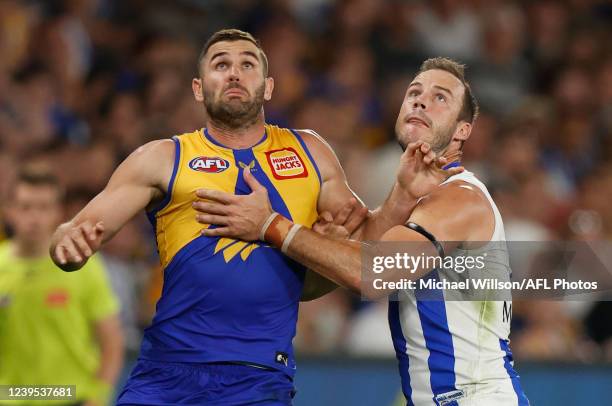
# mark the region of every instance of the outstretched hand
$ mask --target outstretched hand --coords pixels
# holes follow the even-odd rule
[[[88,220],[76,225],[69,223],[64,224],[59,227],[52,240],[50,251],[51,258],[60,268],[66,271],[71,271],[80,268],[100,247],[103,240],[105,228],[102,220],[94,224]]]
[[[417,199],[430,193],[432,190],[451,176],[458,174],[465,170],[462,166],[443,169],[446,164],[460,159],[461,155],[460,150],[446,156],[437,156],[428,143],[420,141],[409,144],[401,157],[399,169],[397,177],[398,185],[413,198]]]

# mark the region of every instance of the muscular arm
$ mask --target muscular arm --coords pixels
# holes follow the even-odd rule
[[[455,247],[456,241],[482,241],[488,239],[493,231],[494,219],[490,205],[482,193],[474,187],[460,182],[454,182],[441,187],[419,203],[411,215],[410,220],[422,226],[434,235],[441,242],[447,242],[445,248],[447,252]],[[334,282],[355,292],[368,294],[362,289],[361,278],[362,249],[366,248],[365,244],[354,241],[332,240],[306,229],[302,228],[297,233],[288,248],[287,255]],[[398,226],[392,228],[383,235],[382,241],[423,242],[427,241],[422,235],[403,226]],[[406,244],[406,252],[410,255],[417,256],[422,255],[421,244]],[[404,277],[415,279],[422,277],[430,269],[421,269],[414,273],[403,273]],[[431,247],[427,255],[437,255]],[[383,279],[390,276],[380,274]],[[284,218],[282,222],[289,222]]]
[[[318,203],[318,213],[328,211],[336,216],[339,210],[352,198],[359,199],[349,187],[345,174],[332,148],[315,132],[308,130],[299,130],[300,133],[308,147],[321,173],[322,183]],[[367,218],[353,233],[350,238],[354,240],[377,240],[388,230],[394,226],[405,223],[416,205],[417,199],[401,185],[399,176],[391,192],[381,207],[370,212]],[[302,301],[315,299],[333,290],[337,286],[320,275],[314,275],[312,271],[308,271],[305,280]],[[400,167],[412,158],[408,154],[404,154],[400,162]],[[418,159],[427,160],[429,158],[419,155]],[[433,153],[430,153],[429,159],[433,159]],[[427,152],[431,151],[427,145]]]
[[[349,186],[344,171],[330,145],[312,130],[301,130],[299,131],[308,147],[321,173],[322,184],[318,202],[318,212],[328,211],[335,215],[338,210],[346,204],[353,197],[359,199]],[[407,220],[416,203],[416,199],[412,197],[396,183],[392,191],[382,206],[371,212],[366,220],[350,237],[356,240],[376,240],[386,231],[395,225],[402,224]]]
[[[104,190],[88,203],[72,220],[59,226],[52,239],[50,254],[55,263],[64,270],[69,271],[80,269],[91,255],[97,251],[102,243],[112,238],[118,230],[141,210],[163,199],[171,175],[174,156],[174,142],[168,139],[151,142],[137,149],[116,169]]]

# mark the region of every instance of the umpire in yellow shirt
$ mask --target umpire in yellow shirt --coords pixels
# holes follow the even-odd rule
[[[47,171],[30,168],[21,172],[15,182],[6,212],[8,221],[14,232],[13,238],[0,243],[0,384],[14,387],[60,385],[76,385],[73,400],[56,401],[8,400],[5,392],[0,404],[43,404],[105,406],[109,401],[123,362],[123,338],[118,315],[119,305],[111,290],[101,261],[93,256],[81,272],[67,273],[60,271],[50,259],[47,251],[52,233],[62,217],[62,190],[56,179]]]

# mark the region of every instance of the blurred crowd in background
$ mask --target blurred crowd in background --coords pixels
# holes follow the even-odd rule
[[[602,0],[535,1],[460,0],[269,0],[177,0],[173,2],[148,0],[1,0],[0,5],[0,204],[9,201],[9,182],[23,163],[49,166],[67,189],[66,220],[103,188],[115,167],[142,143],[203,127],[204,107],[194,101],[191,90],[198,52],[209,35],[220,28],[235,27],[249,31],[261,40],[275,83],[273,99],[265,105],[266,121],[283,126],[314,129],[330,142],[344,167],[351,186],[372,209],[381,203],[391,188],[401,150],[394,140],[394,124],[407,86],[421,62],[429,56],[448,56],[468,65],[467,74],[482,110],[464,150],[463,164],[487,184],[502,213],[508,240],[610,240],[612,236],[612,4]],[[612,361],[612,302],[515,301],[511,344],[518,359],[598,361]],[[322,299],[302,305],[295,346],[298,353],[312,355],[340,354],[394,356],[386,319],[386,304],[368,304],[340,289]],[[152,229],[143,215],[134,219],[100,253],[116,293],[120,297],[127,349],[137,351],[143,330],[152,316],[162,281]],[[11,225],[0,214],[2,238],[11,237]]]

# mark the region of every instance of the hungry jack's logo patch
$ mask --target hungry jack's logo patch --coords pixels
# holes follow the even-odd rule
[[[306,177],[308,176],[308,172],[304,162],[296,151],[290,147],[280,149],[267,151],[266,156],[274,177],[279,180]]]

